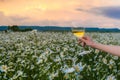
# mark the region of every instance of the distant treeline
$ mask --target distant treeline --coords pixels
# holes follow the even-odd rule
[[[69,31],[67,32],[71,31],[72,27],[67,26],[67,27],[53,26],[20,26],[21,29],[27,29],[25,28],[29,27],[33,29],[35,29],[39,31],[53,31],[58,32],[58,31],[62,32],[65,31],[63,32]],[[120,29],[116,28],[102,28],[90,27],[86,27],[85,30],[87,32],[120,32]]]
[[[8,26],[8,29],[6,30],[10,30],[14,32],[22,32],[31,31],[33,29],[31,28],[20,29],[19,26],[15,25],[11,26]]]
[[[9,30],[15,32],[19,32],[17,31],[21,32],[32,31],[30,30],[36,29],[36,30],[45,32],[46,31],[50,31],[59,32],[57,31],[62,32],[67,32],[71,31],[72,27],[67,27],[53,26],[20,26],[14,25],[12,26],[0,26],[0,31],[5,31]],[[100,28],[90,27],[86,27],[85,30],[87,32],[120,32],[120,29],[116,28]]]

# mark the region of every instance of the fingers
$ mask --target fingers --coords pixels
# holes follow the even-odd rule
[[[83,37],[79,39],[79,42],[86,42],[86,39]]]
[[[83,42],[82,41],[81,46],[85,47],[85,43]]]
[[[82,45],[81,46],[85,47],[86,45],[86,43],[82,42],[78,44]]]
[[[81,38],[79,38],[79,42],[78,40],[79,44],[81,44],[81,46],[86,47],[84,46],[89,45],[93,42],[92,41],[89,36],[85,36]]]
[[[83,43],[83,47],[87,46],[86,45],[86,43]]]
[[[80,37],[78,41],[81,46],[85,47],[86,45],[87,40],[90,39],[89,37],[85,36],[81,38]]]
[[[86,42],[87,41],[91,41],[90,37],[89,36],[85,36],[81,38],[79,38],[79,41]]]
[[[78,41],[79,44],[82,43],[82,42],[79,38]]]

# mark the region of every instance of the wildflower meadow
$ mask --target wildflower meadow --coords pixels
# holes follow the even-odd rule
[[[40,32],[36,30],[32,30],[34,31],[24,32],[7,32],[9,33],[0,32],[0,80],[119,80],[120,78],[120,59],[118,56],[114,56],[110,54],[87,46],[83,47],[78,44],[78,39],[70,32]],[[110,45],[120,45],[120,33],[104,33],[96,32],[88,33],[87,31],[86,35],[90,36],[94,41],[100,43]]]

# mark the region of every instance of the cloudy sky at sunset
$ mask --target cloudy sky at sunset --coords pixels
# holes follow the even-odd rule
[[[0,25],[40,25],[44,26],[45,25],[64,26],[71,26],[76,23],[82,26],[93,27],[120,27],[120,0],[0,0]]]

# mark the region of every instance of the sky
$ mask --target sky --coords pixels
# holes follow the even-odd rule
[[[28,25],[44,26],[48,25],[57,26],[76,26],[78,25],[86,27],[119,27],[120,29],[120,0],[0,0],[0,25]]]

